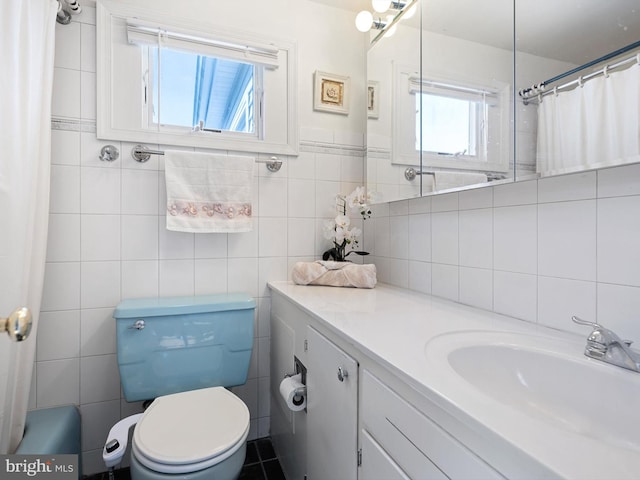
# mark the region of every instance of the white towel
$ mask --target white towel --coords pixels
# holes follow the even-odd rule
[[[173,231],[209,233],[214,232],[246,232],[252,230],[252,191],[254,158],[250,157],[175,151],[165,151],[165,169],[167,196],[166,228]]]
[[[433,189],[439,191],[454,188],[470,185],[485,183],[488,181],[486,175],[481,173],[462,172],[436,171],[434,175],[435,185]]]
[[[374,288],[377,282],[376,273],[376,268],[374,264],[356,264],[349,262],[321,261],[313,262],[296,262],[292,271],[292,279],[296,284],[303,285],[320,285],[341,287]]]

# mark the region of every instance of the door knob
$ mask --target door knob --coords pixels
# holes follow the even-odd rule
[[[337,376],[338,380],[341,382],[343,382],[345,378],[349,377],[348,376],[348,374],[347,370],[343,369],[342,367],[338,367]]]
[[[10,338],[14,341],[19,342],[27,339],[30,333],[32,325],[32,316],[30,310],[26,307],[20,307],[15,310],[6,318],[0,318],[0,333],[6,331]]]

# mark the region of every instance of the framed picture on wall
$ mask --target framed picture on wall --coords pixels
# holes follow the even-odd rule
[[[349,115],[350,77],[342,76],[319,71],[314,72],[314,110]]]
[[[369,81],[367,89],[367,113],[369,118],[377,119],[379,116],[379,82],[375,81]]]

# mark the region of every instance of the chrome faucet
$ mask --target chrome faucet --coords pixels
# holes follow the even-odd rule
[[[594,328],[587,338],[587,343],[584,353],[588,357],[599,360],[627,369],[640,373],[640,354],[630,348],[632,341],[622,340],[612,331],[596,323],[586,321],[572,315],[572,321],[577,324]]]

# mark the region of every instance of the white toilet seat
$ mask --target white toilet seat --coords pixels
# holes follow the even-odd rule
[[[208,468],[225,460],[243,446],[248,436],[250,416],[247,406],[235,395],[222,387],[214,387],[163,396],[156,399],[146,411],[136,426],[133,437],[132,448],[133,453],[139,462],[146,467],[157,472],[174,474],[192,472]]]

